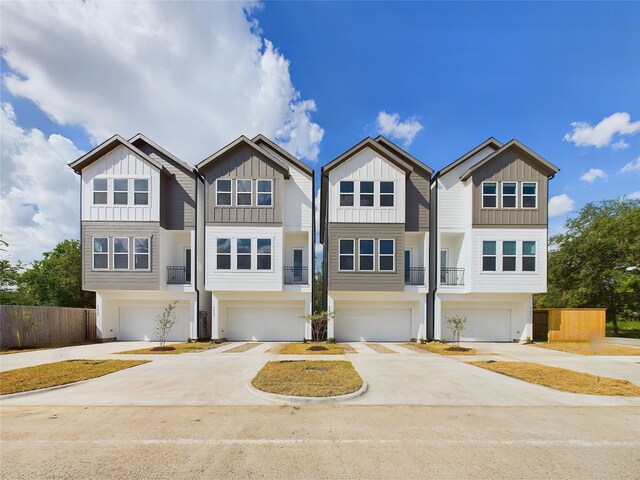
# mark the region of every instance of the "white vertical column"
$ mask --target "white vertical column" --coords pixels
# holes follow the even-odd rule
[[[332,316],[327,323],[327,338],[335,338],[334,327],[335,320]],[[329,312],[335,312],[335,303],[333,298],[329,295],[327,295],[327,308]]]
[[[441,305],[441,301],[438,295],[436,293],[434,300],[434,340],[440,340],[442,337]]]
[[[104,334],[103,328],[104,310],[104,304],[102,295],[96,292],[96,336],[98,339],[107,338]]]
[[[217,339],[221,338],[220,334],[219,323],[219,317],[220,315],[219,310],[219,306],[220,302],[216,296],[212,294],[211,297],[211,339]]]
[[[309,319],[305,319],[305,339],[311,339],[312,337],[312,321]],[[312,313],[312,301],[310,297],[305,298],[305,315],[311,315]]]
[[[427,309],[426,294],[419,302],[419,328],[417,341],[421,338],[427,339]]]

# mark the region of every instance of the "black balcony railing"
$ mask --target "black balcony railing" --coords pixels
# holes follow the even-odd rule
[[[286,266],[283,267],[284,273],[284,284],[291,285],[308,285],[308,267],[294,267]]]
[[[441,276],[440,281],[441,285],[462,286],[464,285],[464,268],[441,268]]]
[[[405,285],[425,285],[425,267],[405,267]]]
[[[167,266],[167,285],[183,285],[191,283],[191,272],[189,267],[183,266]]]

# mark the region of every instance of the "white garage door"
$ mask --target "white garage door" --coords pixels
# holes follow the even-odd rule
[[[511,310],[507,309],[498,309],[494,310],[484,309],[446,309],[442,311],[442,330],[446,340],[453,340],[453,334],[445,325],[446,317],[457,315],[464,316],[468,319],[466,325],[461,335],[461,341],[511,341]]]
[[[411,337],[411,309],[370,309],[348,308],[342,309],[337,307],[335,317],[335,336],[338,341],[408,341]]]
[[[167,304],[163,304],[146,306],[134,306],[120,307],[120,319],[118,340],[158,341],[158,337],[156,334],[156,315],[161,314]],[[168,341],[186,341],[190,335],[190,319],[189,306],[178,305],[176,311],[178,322],[174,325],[169,334]]]
[[[304,308],[227,308],[227,339],[234,341],[244,341],[248,340],[259,341],[301,341],[305,336],[305,320],[300,318],[304,313]]]

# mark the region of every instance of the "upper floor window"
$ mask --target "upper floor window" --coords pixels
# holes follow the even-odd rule
[[[134,179],[134,205],[148,205],[148,179]]]
[[[251,239],[237,239],[236,244],[237,249],[236,256],[236,268],[239,270],[251,270]]]
[[[535,272],[536,268],[536,241],[522,241],[522,271],[529,272]]]
[[[109,263],[109,239],[106,237],[94,237],[93,240],[93,260],[92,258],[93,269],[98,270],[104,270],[108,269]]]
[[[107,179],[93,179],[93,205],[102,205],[107,204],[108,197],[107,188]]]
[[[229,179],[216,179],[216,205],[221,206],[230,206],[232,203],[232,181]]]
[[[354,181],[340,181],[340,206],[354,206]]]
[[[134,269],[143,270],[148,270],[150,267],[150,238],[146,237],[137,237],[133,239],[134,241]]]
[[[537,208],[537,183],[531,182],[522,182],[522,208]]]
[[[484,271],[496,271],[496,241],[483,241],[482,269]]]
[[[360,206],[369,207],[374,207],[374,181],[360,181],[360,190],[359,201]]]
[[[516,271],[516,241],[503,241],[502,246],[502,271]]]
[[[113,179],[113,201],[114,205],[128,205],[128,179]]]
[[[378,269],[381,271],[395,271],[395,240],[391,239],[380,239],[378,243],[379,243],[378,255]]]
[[[113,239],[113,269],[121,269],[125,270],[129,269],[129,237],[117,237]]]
[[[236,206],[252,206],[252,179],[236,179]]]
[[[224,270],[229,270],[231,267],[231,243],[230,239],[221,239],[217,239],[216,251],[217,255],[216,257],[217,269]]]
[[[482,208],[497,208],[497,182],[482,182]]]
[[[272,254],[272,239],[257,239],[257,270],[271,270],[271,266],[272,262],[271,258]]]
[[[517,182],[504,182],[501,184],[502,188],[502,208],[516,208],[517,188]]]
[[[390,181],[380,181],[380,207],[394,207],[394,182]]]
[[[269,179],[265,179],[263,180],[257,180],[257,206],[273,206],[273,180]]]
[[[354,245],[355,241],[352,239],[339,239],[339,271],[354,271],[354,258],[355,254],[354,249]]]
[[[370,239],[360,239],[359,242],[358,269],[362,271],[374,271],[374,240]]]

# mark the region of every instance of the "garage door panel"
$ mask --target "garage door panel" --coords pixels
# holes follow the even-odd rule
[[[446,340],[450,341],[453,340],[453,333],[446,325],[446,318],[457,315],[466,317],[467,322],[461,336],[461,341],[511,341],[511,310],[507,309],[459,309],[444,309],[442,312],[442,331]]]
[[[338,341],[408,341],[411,337],[411,309],[378,309],[342,308],[337,307],[335,317],[335,336]]]
[[[157,325],[156,316],[163,313],[166,306],[164,303],[160,305],[139,307],[137,306],[120,307],[119,311],[120,317],[118,340],[153,341],[158,341],[156,330]],[[190,311],[189,307],[179,305],[175,310],[178,321],[172,328],[167,339],[169,341],[186,341],[190,335]]]
[[[305,336],[305,320],[299,317],[304,315],[304,308],[227,308],[227,339],[235,341],[301,341]]]

